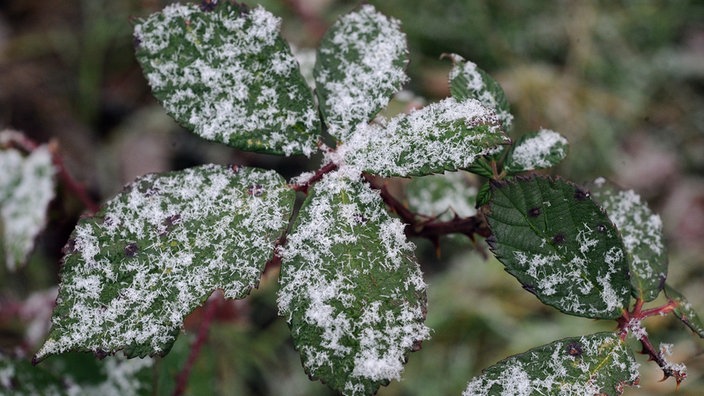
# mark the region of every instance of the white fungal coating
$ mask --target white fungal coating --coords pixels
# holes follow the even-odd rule
[[[495,111],[502,125],[504,125],[507,131],[510,130],[514,116],[509,111],[501,106],[501,100],[505,100],[501,92],[501,98],[497,97],[497,93],[492,91],[476,64],[456,54],[450,54],[449,57],[453,61],[454,65],[449,75],[449,80],[454,92],[457,90],[469,93],[478,100],[485,106]]]
[[[280,252],[282,259],[281,287],[278,298],[279,311],[290,323],[295,344],[302,356],[304,366],[309,373],[347,394],[368,394],[386,380],[399,379],[406,355],[416,343],[429,337],[429,329],[424,325],[425,285],[418,265],[413,256],[413,245],[406,240],[403,223],[388,215],[377,192],[343,172],[335,172],[327,175],[315,185],[301,211],[299,220]]]
[[[5,262],[8,269],[14,270],[23,264],[34,245],[35,239],[44,227],[47,220],[47,208],[55,193],[55,185],[54,176],[56,172],[48,146],[43,145],[38,147],[26,156],[14,149],[5,149],[0,151],[0,221],[2,233],[0,240],[4,244]],[[0,143],[6,137],[10,140],[10,135],[18,132],[5,130],[0,133]]]
[[[501,145],[511,141],[502,132],[494,113],[473,99],[459,102],[451,97],[406,115],[401,115],[393,118],[384,125],[376,124],[361,124],[357,127],[349,140],[338,148],[339,163],[384,176],[406,176],[432,173],[465,168],[472,164],[478,157],[494,153],[501,149]]]
[[[320,47],[315,72],[315,78],[322,110],[326,118],[329,133],[341,141],[347,141],[356,126],[361,123],[367,123],[380,110],[387,105],[392,95],[400,90],[402,86],[408,79],[405,70],[408,60],[408,54],[405,34],[401,31],[399,22],[380,13],[371,5],[364,5],[358,10],[342,16],[329,30]]]
[[[605,181],[597,179],[595,183],[599,189],[593,193],[619,231],[627,253],[631,275],[631,282],[643,299],[649,301],[657,297],[667,274],[667,257],[663,237],[663,225],[660,217],[652,212],[638,194],[632,190],[616,191],[604,185]]]
[[[214,140],[246,149],[270,152],[282,152],[287,155],[301,153],[308,156],[315,151],[319,124],[311,93],[299,71],[298,63],[279,34],[281,20],[260,7],[244,13],[236,6],[227,4],[219,6],[216,11],[202,12],[197,5],[171,4],[160,13],[153,14],[135,27],[137,54],[155,96],[161,100],[166,110],[180,122],[193,128],[195,133],[209,140]]]
[[[483,374],[470,381],[464,391],[462,396],[487,396],[491,395],[514,396],[549,395],[562,396],[593,396],[599,394],[615,394],[616,387],[633,383],[639,378],[638,365],[623,341],[614,333],[602,333],[558,341],[509,358],[485,370]]]
[[[567,155],[567,151],[568,143],[566,138],[554,131],[542,128],[536,134],[518,143],[510,154],[506,165],[507,169],[515,171],[523,171],[547,168],[552,166]]]
[[[275,241],[286,226],[293,201],[293,193],[275,171],[207,165],[170,173],[144,176],[128,186],[126,190],[107,203],[95,217],[81,219],[69,242],[62,270],[62,280],[50,336],[38,353],[37,358],[74,349],[109,352],[124,349],[140,355],[161,353],[171,345],[186,315],[203,302],[216,289],[222,289],[227,298],[242,298],[257,284],[265,262],[272,257]]]

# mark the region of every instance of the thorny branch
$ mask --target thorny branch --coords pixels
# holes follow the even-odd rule
[[[379,190],[383,200],[390,209],[400,217],[403,222],[407,224],[405,232],[408,237],[420,237],[428,239],[437,246],[439,237],[444,235],[453,234],[462,234],[474,241],[475,234],[484,237],[490,236],[491,232],[484,217],[480,214],[471,217],[463,218],[455,216],[452,220],[446,221],[438,221],[435,217],[426,218],[413,212],[391,194],[388,189],[386,184],[377,182],[372,176],[364,174],[365,180],[369,183],[372,188]]]
[[[647,310],[642,309],[644,301],[640,299],[636,299],[633,310],[629,312],[624,310],[623,314],[617,321],[621,338],[624,340],[630,329],[634,327],[634,322],[640,327],[640,322],[644,319],[651,316],[664,315],[673,311],[677,306],[677,301],[669,300],[667,304]],[[663,381],[670,377],[675,378],[677,388],[686,377],[686,372],[666,360],[663,352],[655,348],[650,341],[647,335],[643,331],[643,334],[635,335],[642,345],[642,354],[648,355],[649,359],[655,362],[662,369],[664,376],[662,380]]]
[[[298,191],[307,194],[309,187],[318,181],[321,180],[324,175],[333,171],[337,169],[338,165],[332,162],[329,162],[320,168],[307,180],[304,183],[292,185],[291,187],[294,191]]]

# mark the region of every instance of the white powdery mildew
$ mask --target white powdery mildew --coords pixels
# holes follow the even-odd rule
[[[503,145],[511,140],[502,132],[495,114],[475,99],[459,102],[452,98],[448,98],[406,115],[401,115],[393,118],[384,126],[377,124],[359,124],[349,141],[338,147],[338,165],[346,165],[383,176],[406,176],[466,168],[474,162],[476,158],[496,152]]]
[[[227,298],[242,298],[257,284],[263,265],[272,255],[275,241],[286,226],[294,196],[282,178],[274,172],[247,168],[206,165],[177,172],[147,175],[132,183],[124,192],[105,204],[104,208],[96,217],[80,220],[68,245],[51,333],[36,357],[59,353],[72,349],[113,351],[134,346],[153,354],[163,351],[175,338],[174,331],[179,329],[185,316],[201,303],[216,289],[223,289]]]
[[[626,191],[602,191],[595,193],[610,219],[616,226],[620,232],[623,241],[630,258],[630,267],[633,275],[640,279],[649,280],[656,285],[666,276],[666,261],[665,248],[663,240],[663,226],[660,216],[652,213],[647,204],[641,201],[641,197],[632,190]],[[603,186],[604,180],[595,181],[596,186]]]
[[[302,153],[308,156],[316,149],[317,118],[310,92],[302,83],[297,61],[279,37],[280,19],[259,7],[243,14],[234,6],[225,5],[212,12],[201,12],[196,5],[171,4],[160,13],[154,14],[135,27],[135,37],[138,44],[138,56],[145,69],[145,75],[155,93],[169,113],[181,122],[193,127],[198,135],[208,139],[265,151],[283,151],[286,155]],[[261,59],[261,54],[269,54],[265,59]]]
[[[687,369],[686,365],[683,363],[674,363],[669,361],[668,358],[672,355],[672,351],[673,345],[668,343],[661,343],[659,346],[660,357],[662,358],[665,363],[665,367],[662,367],[663,370],[669,370],[673,373],[679,373],[682,375],[686,375]]]
[[[558,133],[547,129],[540,129],[535,136],[525,139],[516,146],[509,157],[507,166],[516,170],[529,170],[547,168],[553,166],[554,162],[550,160],[550,157],[557,157],[561,159],[567,155],[567,139]]]
[[[458,54],[450,54],[449,57],[453,61],[454,65],[449,74],[449,79],[451,84],[459,84],[458,76],[462,78],[465,84],[462,88],[474,93],[474,95],[482,104],[495,111],[501,123],[510,129],[513,120],[513,116],[509,111],[500,108],[500,104],[498,98],[492,93],[475,63],[466,60]]]
[[[56,170],[53,165],[51,153],[45,144],[35,149],[26,157],[14,149],[0,150],[0,221],[3,233],[1,240],[4,242],[5,260],[8,269],[13,270],[22,264],[34,246],[34,240],[44,227],[47,220],[47,208],[54,195],[55,186],[54,177]],[[2,131],[0,136],[15,132],[9,131]]]
[[[405,70],[408,54],[405,34],[401,31],[399,21],[379,13],[372,5],[363,5],[359,10],[343,16],[331,27],[320,48],[315,73],[321,103],[331,135],[342,141],[347,141],[357,124],[367,122],[381,109],[387,105],[392,95],[397,92],[408,79]]]
[[[582,224],[577,233],[578,248],[574,251],[569,251],[561,255],[556,252],[549,254],[515,251],[513,257],[518,269],[530,277],[528,283],[534,286],[541,296],[552,296],[561,293],[560,306],[568,311],[580,314],[597,315],[606,312],[610,312],[623,306],[622,297],[627,290],[616,290],[612,284],[614,275],[619,273],[618,263],[623,259],[623,251],[614,246],[601,257],[594,257],[592,250],[596,248],[598,244],[596,232],[586,224]],[[594,295],[596,289],[601,300],[598,306],[585,301],[585,296]],[[606,264],[599,266],[598,274],[590,275],[594,270],[589,268],[589,263],[596,261]]]
[[[425,285],[419,268],[413,257],[413,244],[406,240],[402,222],[389,216],[378,193],[343,171],[328,174],[314,186],[312,194],[301,209],[298,223],[287,238],[286,245],[279,252],[282,258],[281,288],[278,295],[278,303],[281,315],[286,317],[291,325],[295,344],[309,373],[347,394],[369,393],[373,382],[400,378],[405,355],[417,342],[429,338],[429,330],[423,323]]]
[[[463,218],[474,216],[476,212],[475,204],[477,192],[477,188],[469,183],[466,172],[446,172],[442,175],[433,175],[415,179],[411,181],[412,185],[405,189],[409,207],[417,213],[429,216],[436,216],[443,221],[449,221],[456,215]]]
[[[101,382],[93,384],[84,384],[76,383],[69,387],[66,392],[69,396],[90,395],[113,396],[132,395],[141,394],[149,391],[148,386],[151,383],[139,379],[136,375],[145,370],[150,370],[154,363],[154,360],[150,358],[144,358],[126,359],[120,353],[116,356],[106,358],[103,372],[105,379]],[[69,377],[66,382],[72,382]]]
[[[561,340],[529,351],[523,354],[511,357],[489,368],[480,376],[470,381],[464,391],[462,396],[486,396],[499,394],[504,396],[554,395],[559,396],[592,396],[615,390],[601,387],[620,383],[629,384],[635,382],[639,376],[638,364],[628,352],[625,344],[614,334],[597,334],[590,336],[585,336],[572,340]]]

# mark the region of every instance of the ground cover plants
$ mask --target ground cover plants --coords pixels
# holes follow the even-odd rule
[[[426,238],[437,244],[441,235],[460,234],[487,245],[509,273],[542,302],[569,315],[615,321],[615,331],[564,338],[503,360],[469,381],[463,394],[615,394],[638,382],[639,373],[629,340],[633,340],[678,385],[686,378],[685,366],[668,361],[669,345],[653,345],[642,322],[648,317],[671,313],[702,338],[704,326],[684,297],[667,285],[667,256],[660,219],[634,191],[620,191],[602,178],[585,187],[544,172],[567,157],[568,141],[556,131],[541,129],[513,138],[511,111],[501,86],[473,63],[453,53],[445,56],[453,65],[449,78],[451,97],[390,119],[376,116],[407,81],[408,51],[400,23],[366,4],[341,17],[322,39],[313,72],[315,89],[310,90],[287,43],[279,35],[280,20],[261,7],[250,7],[227,1],[205,1],[199,4],[174,4],[135,23],[135,53],[154,95],[174,119],[200,137],[244,150],[285,156],[323,154],[319,169],[287,181],[275,171],[241,166],[206,164],[179,171],[143,176],[126,186],[123,191],[80,220],[65,248],[60,287],[49,336],[34,357],[35,369],[4,360],[2,387],[30,392],[40,386],[62,393],[67,385],[40,370],[52,357],[71,351],[89,351],[101,357],[117,354],[124,357],[102,375],[125,392],[148,392],[149,382],[138,380],[155,356],[168,355],[188,314],[204,303],[217,288],[227,298],[246,298],[266,270],[279,269],[278,311],[288,322],[293,343],[309,376],[344,394],[372,394],[391,381],[401,379],[404,363],[434,334],[425,321],[427,288],[409,238]],[[50,147],[38,146],[14,131],[1,134],[3,168],[8,170],[0,181],[6,261],[13,268],[25,258],[45,219],[41,215],[52,195],[50,185],[55,176],[69,179]],[[409,207],[387,188],[386,178],[410,178],[458,171],[473,173],[484,181],[475,198],[477,211],[465,215],[449,209],[430,214],[422,205],[436,203],[456,188],[457,173],[446,173],[437,185],[416,185],[406,200],[420,203]],[[666,303],[645,308],[663,292]]]

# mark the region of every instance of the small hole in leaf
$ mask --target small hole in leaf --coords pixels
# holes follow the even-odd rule
[[[553,244],[559,245],[564,243],[566,239],[564,234],[563,233],[559,233],[555,235],[552,240]]]
[[[607,229],[605,225],[603,224],[598,224],[596,230],[601,233],[605,233]]]
[[[249,195],[256,196],[261,196],[264,192],[264,187],[258,184],[254,184],[249,186],[247,192]]]
[[[535,207],[528,210],[528,216],[531,217],[537,217],[541,214],[541,210],[540,207]]]
[[[138,250],[138,247],[136,243],[129,243],[125,248],[124,250],[127,257],[134,257],[136,254]]]
[[[590,192],[581,188],[577,187],[574,194],[574,198],[579,201],[583,201],[590,197]]]
[[[582,344],[576,341],[574,341],[569,343],[566,347],[566,349],[567,353],[571,356],[578,357],[582,355],[583,353],[583,349]]]

